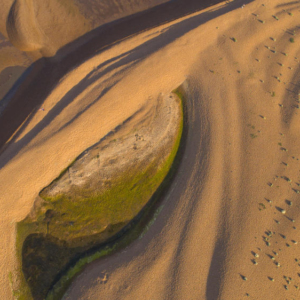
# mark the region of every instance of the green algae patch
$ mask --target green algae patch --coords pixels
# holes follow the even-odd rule
[[[180,100],[181,111],[180,120],[176,125],[177,129],[175,138],[167,156],[159,153],[151,160],[137,164],[124,170],[113,179],[108,182],[108,187],[100,192],[95,192],[87,186],[75,189],[67,195],[62,194],[51,197],[47,192],[47,187],[39,193],[41,198],[36,204],[31,214],[17,225],[17,252],[22,268],[21,288],[15,292],[19,295],[18,299],[36,299],[60,299],[63,292],[70,283],[72,278],[87,264],[122,247],[138,237],[148,225],[140,221],[142,212],[148,210],[154,198],[158,198],[166,184],[166,179],[170,180],[168,176],[179,148],[183,130],[183,114],[182,93],[175,91]],[[67,172],[69,167],[58,176],[57,181]],[[138,227],[132,226],[138,222]],[[131,232],[128,237],[127,232]]]
[[[136,239],[141,239],[149,229],[163,209],[164,205],[159,201],[165,193],[167,193],[173,178],[176,173],[184,151],[187,132],[187,128],[186,124],[187,120],[185,104],[185,98],[181,87],[173,91],[180,99],[181,111],[182,113],[175,142],[169,156],[164,165],[166,174],[161,183],[150,199],[140,213],[128,224],[126,229],[118,233],[115,239],[112,240],[91,251],[82,257],[64,273],[54,285],[47,295],[46,300],[60,300],[70,285],[73,278],[81,272],[85,265],[103,257],[110,255],[117,251],[123,249]]]
[[[81,195],[85,193],[89,195],[92,192],[84,190],[77,193],[81,196],[69,198],[62,195],[54,198],[45,198],[46,201],[45,206],[46,212],[40,226],[44,228],[44,233],[52,235],[70,242],[72,244],[81,245],[80,241],[86,239],[86,236],[99,233],[107,229],[107,227],[113,224],[126,223],[137,215],[140,210],[150,198],[164,177],[166,171],[166,166],[162,166],[158,171],[157,160],[154,160],[150,165],[143,169],[139,166],[122,174],[118,179],[111,183],[111,188],[98,195],[96,195],[85,198]],[[112,234],[116,230],[111,229]]]

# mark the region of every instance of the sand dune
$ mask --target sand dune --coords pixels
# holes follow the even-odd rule
[[[1,155],[2,168],[0,172],[1,210],[5,212],[1,221],[3,236],[0,252],[1,298],[9,299],[8,273],[16,267],[15,254],[10,250],[14,248],[14,224],[27,215],[38,192],[60,172],[73,158],[147,103],[151,95],[155,100],[160,93],[166,94],[182,83],[186,94],[188,112],[188,133],[185,153],[177,175],[170,191],[163,201],[163,210],[145,235],[122,251],[88,266],[73,282],[64,299],[206,299],[295,299],[299,298],[299,195],[300,191],[299,164],[299,65],[300,53],[298,37],[300,1],[258,0],[224,3],[165,24],[127,39],[96,55],[71,71],[62,79],[44,101],[45,112],[35,111],[13,141]],[[100,71],[92,74],[96,79],[91,86],[85,78],[96,66]],[[68,92],[79,82],[75,95]],[[64,105],[57,105],[61,99],[65,100]],[[95,100],[102,93],[101,100]]]
[[[32,0],[15,0],[10,9],[6,23],[6,31],[9,39],[16,48],[22,51],[29,52],[40,52],[40,55],[45,56],[53,56],[58,48],[59,48],[86,32],[90,29],[84,17],[82,17],[77,7],[70,1],[60,3],[56,1],[44,2],[36,2]]]
[[[45,43],[45,37],[36,20],[33,3],[33,1],[23,0],[16,0],[13,4],[7,19],[7,25],[6,27],[9,38],[15,47],[23,51],[34,51],[39,50],[44,47]]]
[[[23,0],[6,0],[3,9],[2,14],[6,21],[5,27],[0,25],[0,31],[6,36],[17,49],[27,52],[34,52],[33,56],[53,56],[59,48],[74,40],[92,29],[104,24],[123,17],[139,12],[168,1],[169,0],[133,1],[92,1],[57,0],[45,1]],[[11,5],[8,12],[7,8],[9,4]]]
[[[60,0],[37,1],[31,0],[4,0],[1,2],[0,19],[0,72],[6,68],[16,66],[27,67],[32,63],[42,57],[52,57],[57,51],[57,50],[93,29],[99,26],[144,10],[168,1],[166,0],[136,1],[94,1]],[[19,78],[18,73],[14,71],[14,75],[10,80],[12,84]],[[6,92],[1,93],[0,102],[3,96]],[[0,85],[3,85],[1,79],[4,75],[0,77]]]
[[[120,18],[130,15],[134,12],[139,12],[168,1],[170,0],[134,0],[121,1],[117,0],[104,0],[96,2],[89,0],[77,0],[75,2],[78,6],[83,15],[91,22],[93,28]]]
[[[297,75],[299,48],[297,44],[297,15],[299,11],[298,2],[283,6],[281,1],[256,1],[225,15],[217,18],[185,35],[181,41],[185,50],[190,47],[198,52],[189,71],[185,85],[189,106],[189,133],[186,154],[172,191],[164,201],[165,207],[154,225],[144,237],[120,253],[91,265],[75,280],[65,299],[242,299],[297,299],[299,286],[297,246],[299,208],[297,191],[299,146],[297,129],[299,122],[295,106],[298,93],[297,84]],[[172,53],[181,43],[177,41],[168,48],[170,57],[179,59]],[[295,44],[288,40],[293,36],[285,31],[296,29]],[[287,217],[278,211],[275,207],[285,208]],[[105,273],[108,279],[106,285],[100,282]],[[287,148],[289,152],[281,151],[278,142]],[[188,58],[182,53],[181,60],[185,64]],[[292,179],[291,185],[281,175]],[[284,199],[288,199],[293,203],[290,207]],[[280,83],[274,76],[280,77]],[[238,42],[232,41],[233,36]],[[269,38],[274,37],[276,42]]]

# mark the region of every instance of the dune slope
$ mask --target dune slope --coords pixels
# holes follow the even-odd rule
[[[27,0],[4,0],[1,2],[0,19],[0,73],[6,68],[15,66],[22,67],[27,67],[35,61],[42,57],[52,57],[62,47],[99,26],[132,14],[139,12],[168,1],[168,0],[134,1],[102,1],[52,0],[45,1]],[[0,102],[9,89],[20,77],[20,72],[13,70],[9,85],[4,81],[5,73],[0,76]]]
[[[15,47],[23,51],[31,51],[40,50],[44,46],[45,40],[44,34],[37,23],[34,10],[33,1],[27,0],[16,0],[13,4],[7,19],[7,24],[6,29],[11,42],[12,42]]]
[[[46,112],[35,111],[18,133],[14,141],[1,156],[0,185],[1,195],[0,210],[5,212],[1,221],[3,235],[0,253],[1,296],[9,298],[8,273],[13,272],[16,265],[15,255],[11,250],[14,246],[14,223],[23,219],[28,213],[38,192],[52,180],[72,159],[146,104],[152,105],[149,95],[156,99],[159,93],[166,94],[184,82],[188,111],[188,131],[187,144],[183,160],[170,192],[163,200],[164,206],[156,221],[142,238],[136,241],[121,252],[91,264],[73,282],[64,299],[229,299],[299,299],[299,210],[299,110],[299,63],[300,53],[298,37],[299,2],[276,0],[236,1],[214,7],[173,21],[130,38],[96,55],[67,74],[57,85],[42,104]],[[64,98],[64,104],[57,104]]]
[[[80,9],[83,14],[91,23],[93,28],[103,24],[120,18],[131,14],[145,10],[165,2],[168,2],[169,0],[133,0],[125,1],[113,0],[115,1],[108,0],[104,0],[96,2],[89,0],[75,0],[75,2]]]
[[[300,282],[297,274],[299,259],[298,241],[299,233],[299,155],[298,70],[299,61],[298,26],[299,3],[283,3],[279,1],[256,1],[204,24],[182,37],[166,49],[171,57],[185,64],[188,60],[187,53],[175,54],[177,48],[187,49],[192,48],[199,53],[193,56],[193,63],[188,70],[185,86],[188,101],[189,133],[185,157],[172,191],[165,200],[164,209],[155,223],[144,237],[120,253],[91,265],[75,280],[64,299],[194,299],[297,299]],[[104,276],[108,280],[103,284]]]

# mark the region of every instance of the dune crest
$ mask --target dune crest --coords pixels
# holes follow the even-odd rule
[[[98,2],[91,0],[76,0],[77,5],[86,17],[86,18],[90,20],[94,28],[101,25],[123,17],[142,11],[163,3],[171,1],[169,0],[128,0],[124,1],[116,0],[103,0]]]
[[[300,79],[299,75],[300,53],[299,1],[281,0],[235,0],[178,18],[151,29],[127,37],[106,48],[100,48],[88,42],[80,49],[85,60],[78,61],[77,50],[60,61],[72,65],[55,86],[42,84],[57,78],[46,69],[26,91],[15,98],[20,104],[31,101],[40,104],[27,119],[21,114],[23,123],[0,157],[1,248],[0,253],[0,299],[12,299],[9,283],[18,292],[17,270],[15,224],[28,214],[39,191],[55,178],[72,160],[145,105],[152,105],[157,96],[167,94],[177,86],[182,85],[186,96],[187,132],[184,153],[173,183],[163,199],[163,206],[142,237],[117,253],[90,264],[75,279],[64,296],[63,300],[96,299],[177,299],[222,300],[261,299],[265,300],[300,299],[299,251],[300,221],[300,143],[298,137],[300,118]],[[7,118],[12,124],[20,110],[14,109]],[[38,14],[38,24],[47,24],[46,20],[42,20]],[[37,1],[38,5],[45,5],[51,1]],[[116,34],[115,28],[109,28],[108,34]],[[48,94],[40,98],[45,86]],[[51,36],[43,25],[44,31],[51,41]],[[134,27],[137,23],[131,21],[128,26]]]
[[[33,2],[32,0],[15,0],[10,10],[6,23],[6,29],[10,40],[13,45],[20,50],[25,51],[35,51],[40,50],[44,47],[45,43],[45,36],[43,32],[39,26],[36,19]]]

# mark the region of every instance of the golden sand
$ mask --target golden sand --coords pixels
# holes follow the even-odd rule
[[[0,162],[5,162],[11,150],[19,153],[0,170],[1,226],[2,235],[0,253],[0,298],[9,299],[11,294],[8,282],[8,272],[15,269],[14,237],[15,223],[27,215],[38,192],[60,173],[72,159],[146,104],[151,105],[150,97],[155,100],[160,93],[166,94],[183,83],[188,103],[188,132],[186,152],[170,192],[164,200],[164,208],[153,225],[145,235],[121,252],[90,265],[75,279],[64,299],[229,299],[299,299],[300,279],[298,275],[299,199],[298,189],[300,156],[298,95],[299,91],[298,65],[300,56],[298,36],[299,1],[257,0],[243,6],[243,1],[224,3],[134,36],[95,56],[68,74],[58,85],[43,103],[44,113],[39,110],[19,136],[17,142],[9,146],[1,156]],[[96,66],[132,50],[127,60],[123,60],[103,77],[99,77],[93,86],[87,86],[46,126],[27,143],[26,135],[43,120],[51,108],[78,82]],[[110,88],[100,100],[87,107],[106,87]],[[85,108],[85,112],[68,124],[70,120]]]

